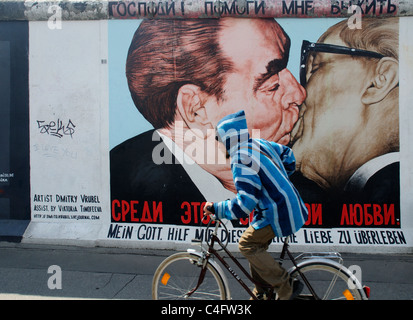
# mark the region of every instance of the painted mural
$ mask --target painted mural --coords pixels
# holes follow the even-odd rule
[[[290,147],[295,155],[297,169],[290,179],[303,198],[309,213],[307,223],[290,239],[297,250],[318,247],[360,252],[411,252],[413,237],[412,198],[413,175],[410,168],[413,157],[411,138],[413,64],[411,34],[413,23],[409,3],[394,1],[366,1],[354,6],[352,1],[217,1],[113,1],[72,7],[46,3],[30,4],[17,8],[13,17],[0,16],[0,145],[0,238],[11,220],[24,220],[17,241],[45,242],[153,248],[186,248],[193,239],[208,239],[203,211],[204,204],[233,198],[236,194],[229,159],[222,145],[215,140],[215,126],[225,116],[244,109],[251,137],[265,139]],[[236,251],[238,241],[252,216],[226,222],[228,231],[219,231]],[[275,238],[271,249],[277,250],[284,239]]]
[[[304,199],[310,215],[305,227],[296,234],[293,241],[300,244],[347,245],[406,245],[406,236],[403,231],[400,211],[399,74],[399,18],[363,18],[361,29],[349,24],[349,20],[249,19],[220,18],[222,19],[152,20],[134,21],[128,24],[135,28],[124,45],[126,93],[131,97],[130,107],[137,108],[139,115],[132,119],[129,110],[124,122],[118,105],[110,103],[111,116],[110,134],[111,224],[106,237],[150,241],[189,242],[192,238],[207,237],[196,227],[208,223],[202,219],[204,202],[231,199],[236,195],[228,160],[214,137],[214,128],[222,116],[245,109],[250,135],[290,146],[294,152],[297,164],[292,180]],[[230,234],[222,235],[235,244],[250,220],[246,218],[231,222]],[[115,21],[109,28],[116,34],[125,28]],[[136,134],[126,133],[134,131],[126,127],[134,127]]]

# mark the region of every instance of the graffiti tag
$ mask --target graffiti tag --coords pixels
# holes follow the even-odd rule
[[[39,120],[37,120],[38,128],[39,129],[41,134],[46,134],[61,138],[66,135],[66,136],[70,136],[72,139],[75,132],[75,127],[76,127],[70,119],[69,119],[67,123],[64,124],[62,120],[58,119],[56,120],[58,121],[52,121],[48,122]]]

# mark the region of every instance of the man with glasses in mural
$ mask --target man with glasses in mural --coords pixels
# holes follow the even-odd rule
[[[307,97],[300,111],[300,117],[293,132],[292,147],[297,160],[297,168],[303,176],[294,177],[296,184],[306,202],[320,202],[320,195],[324,194],[324,200],[332,202],[341,198],[341,202],[382,203],[399,205],[399,98],[398,87],[399,83],[398,44],[398,18],[381,19],[375,18],[363,18],[361,30],[348,29],[347,21],[343,21],[329,28],[320,38],[317,43],[303,42],[301,57],[301,67],[300,81],[307,91]],[[311,188],[305,188],[314,183]]]
[[[207,200],[215,202],[234,197],[236,191],[232,177],[229,159],[225,159],[225,150],[215,139],[215,128],[219,120],[225,116],[243,109],[253,137],[258,137],[252,130],[257,128],[259,137],[285,145],[290,142],[290,132],[298,118],[299,106],[305,99],[305,91],[286,67],[289,55],[290,41],[288,36],[274,19],[249,19],[224,18],[218,19],[168,20],[144,20],[134,35],[127,58],[126,73],[132,98],[137,108],[155,129],[125,141],[111,151],[111,190],[113,207],[119,211],[122,202],[126,212],[130,201],[155,201],[162,204],[163,223],[199,225],[199,221],[186,214],[196,206],[202,216],[202,203]]]

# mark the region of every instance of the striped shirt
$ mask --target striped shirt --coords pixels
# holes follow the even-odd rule
[[[231,168],[237,193],[234,199],[214,203],[214,207],[217,217],[232,220],[245,218],[254,210],[252,225],[256,230],[271,225],[275,235],[281,237],[293,234],[303,226],[308,217],[308,212],[298,192],[289,179],[290,175],[295,171],[295,158],[291,149],[283,145],[261,139],[250,139],[244,112],[244,110],[223,118],[217,125],[217,135],[222,143],[224,143],[231,157]]]

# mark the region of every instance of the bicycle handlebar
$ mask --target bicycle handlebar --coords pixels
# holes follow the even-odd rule
[[[215,214],[215,210],[214,206],[207,206],[206,209],[212,213]]]
[[[216,222],[217,218],[215,214],[215,211],[214,206],[208,206],[205,208],[213,214],[209,215],[214,222],[215,220]]]

